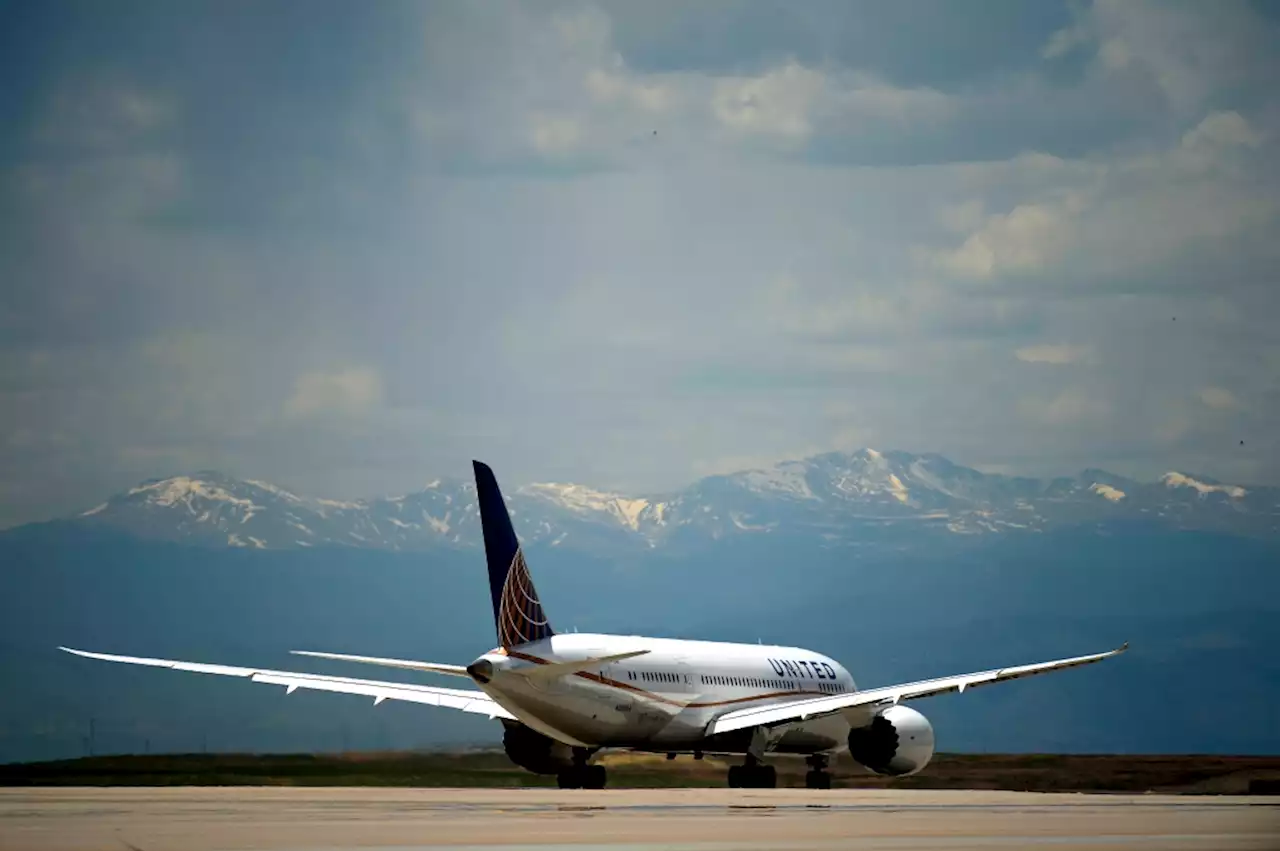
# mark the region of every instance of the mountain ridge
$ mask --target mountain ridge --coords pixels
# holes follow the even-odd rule
[[[1170,470],[1155,482],[1143,482],[1095,468],[1047,479],[980,472],[933,453],[917,454],[866,448],[850,452],[829,452],[758,468],[705,477],[676,492],[634,495],[600,490],[574,483],[536,482],[508,490],[507,499],[519,536],[527,542],[590,548],[651,547],[706,542],[727,537],[797,533],[816,535],[834,545],[849,543],[868,528],[954,535],[1036,532],[1060,526],[1142,520],[1177,528],[1267,537],[1280,535],[1280,488],[1225,484],[1208,477]],[[480,535],[472,482],[438,477],[419,490],[401,495],[347,501],[309,497],[260,479],[238,479],[211,469],[145,481],[68,520],[76,523],[118,529],[140,538],[219,546],[284,549],[324,546],[412,550],[443,546],[478,547]]]

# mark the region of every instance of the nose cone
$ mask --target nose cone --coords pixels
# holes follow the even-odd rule
[[[492,662],[482,657],[474,662],[466,668],[467,673],[478,683],[483,684],[489,683],[493,677],[494,669]]]

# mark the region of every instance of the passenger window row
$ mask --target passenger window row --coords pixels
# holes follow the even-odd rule
[[[762,688],[774,687],[787,688],[794,688],[795,684],[788,681],[769,680],[752,677],[742,677],[715,675],[703,675],[701,678],[702,684],[740,686]]]
[[[789,680],[773,680],[751,677],[742,677],[715,675],[702,675],[701,682],[706,685],[723,685],[758,688],[779,688],[789,690],[797,690],[805,686],[816,685],[819,690],[828,693],[840,693],[845,691],[843,684],[826,682],[820,683],[801,683]]]
[[[679,675],[667,672],[642,671],[638,672],[632,671],[627,672],[628,679],[633,681],[656,682],[677,683],[681,682]]]
[[[801,683],[789,680],[772,680],[763,678],[716,675],[700,675],[701,684],[761,688],[775,688],[787,690],[798,690],[802,687]],[[629,680],[636,681],[678,684],[682,681],[679,674],[657,671],[626,671]],[[819,690],[828,693],[841,693],[846,690],[844,684],[823,682],[809,685],[816,685]]]

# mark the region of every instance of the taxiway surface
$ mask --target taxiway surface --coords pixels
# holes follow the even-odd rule
[[[1140,796],[896,790],[738,790],[720,789],[567,791],[535,789],[202,788],[126,788],[0,789],[0,849],[30,851],[179,851],[250,849],[480,849],[508,851],[549,848],[688,851],[860,849],[987,849],[991,848],[1253,850],[1280,850],[1280,798]]]

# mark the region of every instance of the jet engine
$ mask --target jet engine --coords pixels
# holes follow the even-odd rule
[[[848,739],[848,748],[853,759],[876,774],[899,776],[915,774],[926,766],[934,755],[935,740],[933,728],[924,715],[905,706],[895,705],[877,714],[869,725],[851,730]]]
[[[508,757],[517,765],[535,774],[555,775],[573,766],[572,752],[568,747],[522,724],[504,721],[504,730],[503,744]]]

